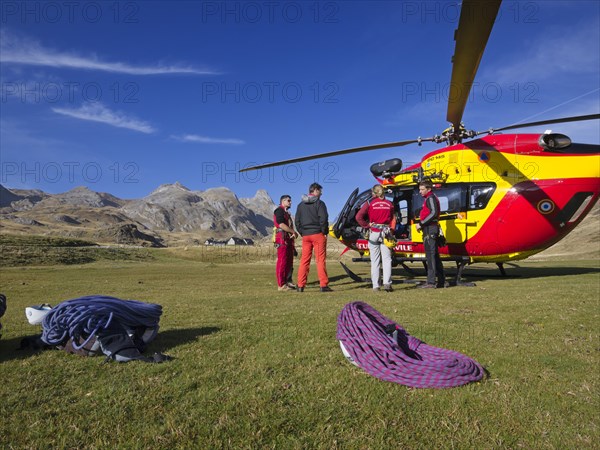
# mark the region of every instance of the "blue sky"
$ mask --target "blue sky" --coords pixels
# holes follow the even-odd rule
[[[454,31],[459,20],[457,2],[343,1],[213,1],[35,2],[5,1],[1,4],[0,69],[1,183],[7,187],[37,189],[56,194],[80,186],[126,198],[142,198],[161,184],[179,182],[195,191],[226,185],[240,197],[252,197],[258,189],[266,189],[276,201],[283,192],[298,200],[313,180],[321,183],[332,215],[338,212],[353,187],[367,188],[373,184],[368,168],[374,162],[399,156],[408,166],[437,145],[429,145],[374,151],[239,174],[237,170],[248,165],[364,145],[430,136],[444,130]],[[600,1],[505,1],[493,30],[463,119],[468,128],[480,130],[519,122],[600,112]],[[552,126],[579,142],[600,143],[600,124],[596,121]]]

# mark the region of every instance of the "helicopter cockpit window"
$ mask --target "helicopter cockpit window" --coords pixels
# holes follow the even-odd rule
[[[492,183],[484,183],[482,184],[473,184],[469,186],[469,210],[475,210],[484,209],[487,205],[491,197],[495,190],[496,186]]]

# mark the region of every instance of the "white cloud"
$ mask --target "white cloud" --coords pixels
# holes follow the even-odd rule
[[[188,66],[162,64],[152,65],[134,65],[123,62],[111,62],[102,60],[95,55],[83,55],[46,48],[37,41],[19,38],[3,30],[0,34],[0,61],[4,64],[8,63],[50,67],[101,71],[115,73],[121,73],[133,75],[189,74],[198,75],[213,75],[219,73],[211,69]]]
[[[207,144],[221,144],[238,145],[242,145],[246,143],[242,140],[234,138],[216,138],[198,135],[190,134],[176,136],[174,135],[170,137],[181,142],[185,142]]]
[[[538,81],[550,79],[561,82],[562,78],[557,80],[559,75],[588,74],[596,74],[600,65],[599,36],[600,25],[597,20],[593,20],[583,25],[575,27],[571,26],[568,32],[563,32],[551,34],[544,33],[523,52],[515,51],[514,55],[517,60],[510,62],[505,61],[485,71],[483,77],[499,83],[511,83],[533,77]]]
[[[148,134],[157,131],[147,122],[126,116],[123,112],[112,111],[100,103],[85,103],[79,109],[61,108],[51,108],[54,112],[71,117],[83,120],[98,122],[107,124],[115,127],[124,128]]]

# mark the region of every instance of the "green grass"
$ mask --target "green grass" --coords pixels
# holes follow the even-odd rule
[[[105,260],[112,261],[135,260],[145,260],[152,259],[152,254],[144,249],[121,247],[106,248],[98,246],[93,242],[77,239],[40,236],[23,236],[0,234],[0,267],[8,267],[38,265],[55,265],[59,264],[70,265],[90,263]]]
[[[241,254],[239,249],[226,254],[191,248],[187,250],[147,250],[153,259],[101,261],[82,265],[3,267],[0,273],[1,287],[9,301],[0,346],[0,448],[543,448],[599,448],[598,394],[600,264],[596,261],[568,261],[520,264],[507,270],[515,278],[499,279],[491,268],[468,269],[482,276],[473,279],[477,287],[421,291],[399,283],[394,293],[375,293],[367,286],[351,282],[332,258],[328,265],[334,293],[320,294],[313,265],[305,293],[277,293],[272,258],[266,253]],[[161,331],[149,351],[163,351],[176,359],[161,365],[102,363],[103,358],[83,358],[56,351],[15,351],[22,337],[41,331],[25,322],[24,306],[99,293],[163,304]],[[364,300],[429,344],[461,351],[482,363],[491,374],[485,381],[447,390],[419,390],[381,381],[346,362],[335,339],[337,315],[347,302]],[[369,267],[356,265],[352,268],[366,275]]]
[[[78,239],[69,238],[28,235],[22,235],[0,234],[0,245],[27,247],[33,246],[42,247],[84,247],[95,246],[96,244],[89,241]]]

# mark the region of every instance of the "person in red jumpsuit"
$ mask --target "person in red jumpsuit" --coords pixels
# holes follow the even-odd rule
[[[295,239],[299,235],[294,229],[293,221],[289,211],[292,201],[291,196],[287,195],[282,195],[280,199],[280,204],[274,211],[273,219],[276,230],[275,245],[277,249],[276,277],[279,291],[288,291],[296,288],[290,281],[293,266],[293,259],[295,251]]]

